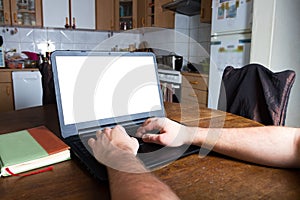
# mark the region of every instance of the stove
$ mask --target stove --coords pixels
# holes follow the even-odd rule
[[[182,76],[180,71],[165,69],[158,68],[158,75],[160,80],[164,101],[171,102],[175,102],[179,103],[181,100],[181,90]]]

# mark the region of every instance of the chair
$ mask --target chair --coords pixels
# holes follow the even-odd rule
[[[44,62],[39,65],[39,69],[42,76],[42,80],[43,96],[43,105],[50,104],[56,104],[56,99],[55,94],[54,83],[53,79],[52,68],[51,64],[47,62]]]
[[[223,73],[218,105],[218,109],[245,117],[259,122],[265,125],[277,125],[284,126],[285,124],[286,113],[290,91],[295,80],[295,72],[291,70],[287,70],[280,72],[274,73],[260,64],[249,64],[241,68],[235,68],[231,66],[226,67]]]

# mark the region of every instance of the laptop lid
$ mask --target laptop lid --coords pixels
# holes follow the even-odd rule
[[[154,54],[149,52],[111,52],[60,50],[51,53],[51,59],[59,119],[62,137],[65,138],[75,135],[99,129],[100,127],[113,126],[117,124],[128,124],[143,121],[147,118],[156,116],[161,117],[165,116],[163,101],[158,77],[156,60]]]

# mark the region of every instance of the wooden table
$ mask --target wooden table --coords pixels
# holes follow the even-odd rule
[[[300,199],[300,174],[299,170],[291,170],[271,168],[251,164],[236,160],[211,152],[208,156],[201,158],[197,155],[193,155],[180,159],[173,163],[152,173],[156,175],[166,183],[183,199],[296,199]],[[74,159],[54,165],[54,171],[23,178],[13,177],[0,178],[0,199],[6,199],[81,199],[110,199],[109,188],[107,182],[100,182],[91,177],[89,173]],[[259,123],[237,116],[219,111],[202,108],[200,110],[194,105],[183,105],[166,103],[167,116],[188,125],[198,125],[202,127],[233,127],[260,126]],[[45,125],[56,134],[59,134],[59,130],[56,107],[52,105],[4,113],[0,113],[0,133],[4,133],[33,127],[41,125]]]

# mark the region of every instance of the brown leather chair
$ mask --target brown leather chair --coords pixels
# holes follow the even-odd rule
[[[288,102],[291,89],[295,80],[295,72],[291,70],[287,70],[275,73],[259,64],[250,64],[240,68],[235,68],[231,66],[226,67],[223,73],[218,105],[218,109],[242,116],[259,122],[265,125],[285,125],[285,121]]]

